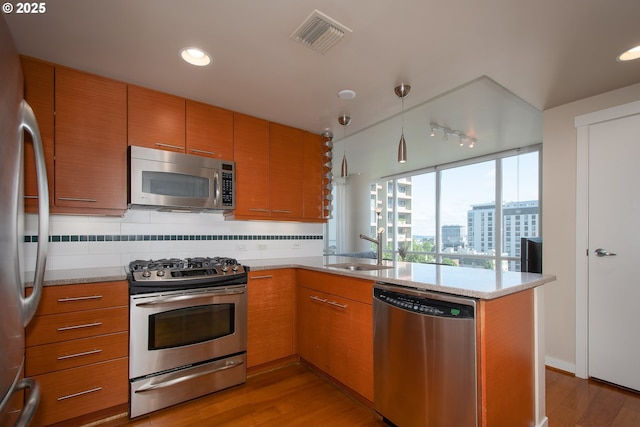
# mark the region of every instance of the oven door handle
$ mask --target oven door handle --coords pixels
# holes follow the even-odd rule
[[[137,393],[143,393],[149,391],[155,390],[168,387],[187,381],[206,375],[215,373],[240,366],[245,363],[243,361],[235,362],[230,360],[225,366],[201,372],[195,373],[177,378],[172,379],[164,382],[153,384],[145,385],[134,391]]]
[[[245,293],[245,290],[234,290],[217,291],[209,292],[207,294],[193,295],[184,295],[172,296],[160,297],[151,301],[145,302],[136,303],[136,306],[142,307],[143,306],[149,306],[170,303],[187,301],[214,297],[225,296],[230,296],[237,295]]]

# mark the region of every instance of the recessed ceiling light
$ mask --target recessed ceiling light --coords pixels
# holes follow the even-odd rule
[[[619,61],[628,61],[640,58],[640,45],[637,46],[632,48],[624,52],[617,57],[618,62]]]
[[[340,90],[338,93],[338,97],[341,99],[345,100],[349,100],[355,98],[356,94],[355,91],[348,89],[344,89],[346,90]]]
[[[183,60],[193,65],[200,66],[205,66],[211,63],[211,57],[208,53],[201,49],[193,47],[188,47],[180,50],[180,54]]]

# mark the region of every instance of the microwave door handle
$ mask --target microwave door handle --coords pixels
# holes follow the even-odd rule
[[[219,183],[220,185],[219,175],[219,171],[215,171],[214,176],[214,205],[219,208],[219,198],[220,190]]]

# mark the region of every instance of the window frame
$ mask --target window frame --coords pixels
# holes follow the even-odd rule
[[[542,144],[535,145],[514,149],[435,166],[423,168],[383,177],[372,182],[372,184],[391,185],[393,190],[394,223],[393,227],[396,231],[398,227],[397,203],[398,191],[398,182],[404,179],[423,174],[435,173],[435,231],[434,252],[429,253],[425,252],[410,251],[406,254],[420,254],[434,257],[436,263],[443,263],[445,258],[452,259],[468,258],[493,262],[493,266],[503,265],[512,266],[512,262],[519,263],[521,257],[504,255],[503,241],[506,233],[518,232],[519,226],[510,223],[508,231],[503,223],[503,206],[505,202],[503,198],[503,170],[502,159],[537,152],[538,156],[538,220],[526,233],[529,237],[532,231],[537,231],[538,236],[542,236]],[[444,252],[442,241],[441,202],[442,172],[451,169],[489,161],[495,162],[495,206],[492,239],[487,241],[495,254],[460,254]],[[393,233],[392,249],[383,248],[383,253],[395,261],[399,260],[398,247],[399,243],[397,233]],[[467,240],[471,231],[467,221]],[[484,228],[479,231],[484,233]],[[473,230],[475,234],[479,230]]]

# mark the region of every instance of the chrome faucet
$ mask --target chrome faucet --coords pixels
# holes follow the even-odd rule
[[[386,229],[384,227],[380,226],[380,222],[382,209],[376,209],[377,217],[377,223],[378,227],[377,232],[377,240],[364,234],[360,234],[359,237],[362,239],[367,240],[377,245],[377,265],[382,265],[382,254],[383,244],[382,235]]]
[[[382,265],[382,247],[383,245],[382,236],[385,230],[385,227],[379,227],[377,231],[377,240],[364,234],[359,234],[359,238],[367,240],[377,245],[377,265]]]

